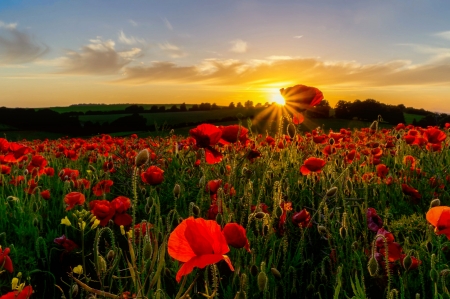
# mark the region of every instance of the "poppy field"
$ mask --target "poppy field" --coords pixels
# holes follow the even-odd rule
[[[55,140],[24,140],[16,143],[0,137],[0,298],[331,298],[450,298],[447,286],[450,255],[450,184],[449,123],[445,128],[398,125],[390,129],[380,129],[376,120],[369,128],[326,131],[319,127],[306,133],[297,131],[303,117],[284,115],[278,133],[271,135],[253,132],[238,124],[218,127],[210,124],[202,124],[190,130],[189,135],[147,138],[101,135],[90,138],[66,138]],[[313,106],[321,101],[321,93],[316,90],[305,104]],[[281,90],[287,99],[305,89]]]

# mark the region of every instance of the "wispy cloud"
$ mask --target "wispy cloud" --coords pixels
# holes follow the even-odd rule
[[[187,55],[182,49],[177,46],[172,44],[168,42],[164,42],[166,43],[158,44],[158,45],[161,50],[168,55],[173,58],[178,58],[183,57]]]
[[[248,48],[247,42],[244,41],[240,39],[235,40],[231,41],[232,46],[233,47],[229,50],[236,53],[243,53],[247,52],[247,48]]]
[[[435,32],[434,36],[438,36],[437,37],[445,39],[450,40],[450,31],[444,31],[436,33]]]
[[[173,31],[173,27],[171,23],[169,22],[167,18],[163,18],[163,21],[165,25],[169,30]]]
[[[117,74],[123,67],[131,62],[133,58],[137,57],[141,51],[140,49],[136,48],[126,51],[119,52],[115,50],[115,43],[111,40],[104,41],[100,38],[90,40],[90,44],[84,46],[78,51],[67,51],[65,56],[61,61],[60,65],[63,69],[63,73],[78,74],[85,74],[102,75]]]
[[[135,21],[131,19],[130,18],[129,22],[132,26],[137,27],[138,25],[139,24]]]
[[[126,36],[122,29],[120,32],[119,30],[118,38],[119,42],[130,45],[133,45],[139,43],[144,44],[146,40],[132,36]]]
[[[372,87],[389,86],[427,86],[446,85],[450,84],[450,59],[436,64],[412,65],[410,61],[398,60],[384,63],[363,65],[353,61],[323,61],[317,58],[294,58],[282,57],[282,59],[274,59],[269,59],[246,62],[235,60],[228,60],[208,59],[198,65],[186,66],[181,66],[168,62],[157,62],[147,67],[125,67],[125,78],[115,82],[129,84],[178,83],[198,83],[210,85],[261,86],[276,82],[288,82],[299,83],[300,78],[304,84],[319,86]]]
[[[302,35],[297,35],[292,38],[299,39],[303,37],[303,35]]]
[[[31,62],[44,55],[49,51],[49,47],[42,43],[37,42],[26,32],[21,31],[17,29],[17,23],[11,23],[8,24],[0,21],[0,65],[21,64]]]

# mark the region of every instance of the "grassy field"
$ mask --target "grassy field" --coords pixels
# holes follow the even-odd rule
[[[426,116],[421,115],[413,114],[404,113],[405,122],[407,125],[412,124],[414,119],[417,121],[418,121],[425,117]]]

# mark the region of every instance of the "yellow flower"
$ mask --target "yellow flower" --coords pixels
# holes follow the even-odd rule
[[[12,290],[15,290],[17,288],[18,284],[19,281],[17,277],[14,277],[12,280]]]
[[[120,225],[120,230],[122,235],[125,235],[125,230],[123,225]]]
[[[86,222],[84,221],[82,221],[78,223],[81,230],[84,230],[86,225]]]
[[[76,266],[73,270],[73,274],[74,273],[81,275],[83,273],[83,269],[81,265]]]
[[[93,224],[92,223],[91,229],[95,229],[100,223],[100,220],[96,219],[95,220]]]
[[[63,224],[67,226],[71,226],[71,223],[67,216],[66,215],[64,219],[61,219],[61,224]]]

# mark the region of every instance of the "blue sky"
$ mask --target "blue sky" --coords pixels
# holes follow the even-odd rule
[[[68,1],[24,1],[2,0],[0,6],[0,105],[28,107],[63,106],[79,103],[192,103],[206,101],[226,105],[231,102],[251,100],[258,102],[269,101],[278,89],[298,84],[317,86],[333,106],[337,101],[373,98],[381,102],[411,106],[450,113],[450,1],[287,1],[142,1],[138,0]]]

